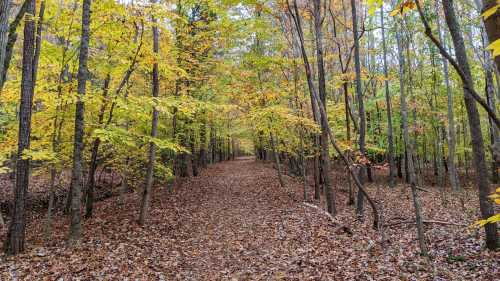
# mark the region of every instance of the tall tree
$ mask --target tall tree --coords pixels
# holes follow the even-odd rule
[[[322,24],[324,19],[322,11],[322,4],[321,0],[313,0],[314,20],[314,25],[316,49],[316,54],[318,73],[318,90],[319,96],[323,104],[326,104],[326,83],[323,50],[323,39]],[[330,174],[330,161],[329,150],[328,135],[326,127],[328,120],[327,116],[321,116],[321,135],[320,139],[321,149],[321,176],[323,181],[327,204],[327,209],[329,213],[334,214],[336,213],[336,209],[333,195],[332,195]]]
[[[428,252],[426,243],[421,214],[421,209],[416,186],[416,179],[414,161],[414,152],[413,143],[410,139],[408,121],[408,112],[404,79],[405,60],[403,52],[403,46],[400,29],[401,23],[400,21],[396,30],[397,49],[399,64],[400,104],[403,141],[403,145],[406,155],[406,162],[409,180],[411,188],[413,200],[417,229],[417,232],[420,250],[422,255],[427,255]]]
[[[363,158],[366,157],[366,119],[364,103],[362,90],[361,75],[360,46],[359,42],[358,29],[358,18],[357,5],[356,0],[351,0],[352,21],[354,42],[354,57],[355,79],[355,83],[356,97],[358,105],[359,123],[359,137],[358,142],[360,153]],[[363,216],[363,194],[359,190],[357,198],[357,212],[359,216]],[[363,163],[359,172],[359,178],[362,184],[364,182],[367,168]]]
[[[500,39],[500,9],[496,8],[498,4],[498,0],[483,0],[483,7],[482,12],[485,12],[491,9],[497,9],[494,13],[485,19],[484,18],[484,23],[486,31],[488,37],[488,41],[492,43]],[[497,71],[500,71],[500,56],[496,56],[495,60]]]
[[[31,121],[34,87],[33,79],[35,38],[35,25],[34,16],[25,17],[22,68],[21,95],[19,113],[18,147],[16,163],[16,179],[15,183],[13,212],[12,217],[4,247],[6,253],[15,255],[25,250],[25,224],[26,226],[25,202],[28,191],[30,168],[30,161],[29,156],[24,153],[30,150]],[[36,8],[35,0],[28,0],[27,11],[29,14],[34,15]]]
[[[462,34],[455,12],[453,0],[442,0],[443,7],[445,15],[446,22],[452,38],[455,49],[456,58],[459,66],[462,70],[465,76],[468,86],[464,88],[464,101],[467,112],[471,137],[474,161],[476,173],[476,182],[479,192],[479,199],[481,214],[484,219],[494,215],[494,208],[488,197],[492,191],[489,185],[487,168],[485,159],[484,142],[481,130],[481,125],[480,118],[476,103],[472,97],[473,85],[473,81],[468,59]],[[486,244],[489,249],[496,249],[498,245],[497,231],[496,224],[485,224]]]
[[[387,57],[387,52],[385,32],[384,15],[384,9],[382,4],[380,14],[380,19],[382,38],[383,60],[383,68],[385,80],[384,82],[385,96],[386,102],[387,124],[387,137],[388,141],[387,156],[389,163],[389,184],[392,188],[395,184],[396,170],[394,159],[394,143],[393,136],[392,113],[392,109],[391,98],[389,88],[388,74]]]
[[[80,44],[77,97],[75,116],[74,143],[73,156],[73,162],[71,186],[71,206],[70,215],[71,219],[69,235],[69,241],[70,245],[74,245],[79,242],[82,233],[81,220],[81,199],[83,187],[83,161],[84,139],[84,116],[85,108],[84,97],[86,93],[86,84],[88,77],[88,58],[90,34],[91,0],[83,0],[82,11],[82,30]]]
[[[0,0],[0,79],[1,81],[2,74],[5,70],[4,69],[4,64],[6,56],[6,51],[8,38],[9,26],[10,4],[10,0]],[[0,81],[0,85],[4,84]]]
[[[448,152],[447,162],[448,168],[448,175],[450,180],[450,184],[453,190],[457,191],[460,187],[457,171],[455,164],[456,138],[455,126],[454,113],[454,107],[453,94],[450,83],[449,74],[449,69],[448,62],[445,57],[441,55],[443,71],[444,80],[446,88],[447,96],[447,112],[448,128],[447,132]],[[446,50],[446,42],[443,35],[441,27],[441,22],[440,17],[437,17],[437,26],[440,42]],[[438,2],[436,2],[436,8],[439,8]],[[440,9],[435,9],[438,11]]]
[[[147,170],[140,212],[139,220],[139,224],[144,225],[147,218],[149,209],[152,185],[153,185],[154,169],[156,154],[156,147],[152,139],[149,144],[148,161]],[[152,94],[153,98],[157,98],[159,94],[159,84],[158,61],[155,60],[152,71]],[[159,35],[156,17],[152,15],[153,51],[155,54],[159,54]],[[151,130],[151,138],[156,138],[158,129],[158,123],[159,113],[155,106],[153,108]],[[153,0],[152,4],[154,7],[157,1]]]

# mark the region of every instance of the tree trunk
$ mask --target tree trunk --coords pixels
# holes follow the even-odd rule
[[[313,85],[310,65],[309,63],[307,54],[305,49],[303,32],[299,13],[296,0],[293,1],[294,12],[292,12],[291,7],[287,5],[288,10],[293,19],[299,39],[301,53],[304,64],[310,96],[314,106],[318,109],[320,116],[326,117],[326,110],[324,105],[321,101]],[[379,215],[377,207],[375,203],[368,195],[364,189],[356,174],[352,171],[351,166],[352,163],[349,160],[337,145],[330,127],[327,122],[326,127],[329,138],[332,145],[336,151],[341,157],[343,162],[349,170],[350,174],[359,190],[361,190],[373,209],[373,228],[379,228]]]
[[[419,201],[416,184],[415,171],[413,159],[413,150],[412,143],[409,136],[407,104],[404,83],[404,58],[400,32],[400,28],[397,28],[396,32],[397,48],[399,63],[400,100],[401,108],[401,119],[403,130],[403,146],[405,147],[406,155],[406,164],[408,168],[407,174],[411,187],[417,228],[417,232],[420,250],[422,255],[427,255],[427,248],[421,215],[420,203]]]
[[[33,70],[35,38],[35,23],[33,18],[25,17],[23,50],[22,69],[21,95],[19,113],[19,121],[18,148],[16,166],[16,175],[14,195],[14,204],[12,210],[12,218],[4,245],[5,253],[15,255],[25,250],[25,230],[26,220],[25,207],[28,190],[30,169],[30,159],[23,156],[26,151],[29,151],[30,147],[31,120],[33,96]],[[34,0],[29,0],[27,11],[32,14],[35,14],[36,4]]]
[[[483,18],[486,31],[488,37],[488,41],[492,43],[499,39],[500,39],[500,9],[496,9],[498,10],[492,15],[485,20]],[[493,7],[497,6],[497,0],[483,0],[483,6],[482,13]],[[495,59],[496,66],[498,71],[500,71],[500,56],[497,56]]]
[[[366,119],[365,112],[362,89],[361,80],[360,50],[359,42],[358,29],[357,11],[356,4],[356,0],[351,0],[352,17],[352,21],[354,42],[354,52],[355,74],[356,78],[355,80],[356,92],[356,96],[358,105],[359,123],[359,141],[358,139],[359,149],[362,157],[366,157],[365,137],[366,131]],[[363,194],[358,190],[357,203],[357,212],[358,216],[363,217]],[[363,185],[366,172],[366,167],[363,163],[358,176],[358,177]]]
[[[8,36],[5,48],[5,55],[2,67],[2,71],[0,73],[0,92],[4,85],[12,56],[15,43],[17,39],[17,28],[21,22],[27,10],[29,1],[24,1],[18,13],[12,22],[10,23],[9,28]]]
[[[10,4],[10,0],[0,0],[0,80],[2,80],[3,75],[6,56],[9,27]],[[4,85],[2,81],[0,81],[0,85]],[[1,86],[0,89],[1,92]]]
[[[148,214],[149,209],[152,185],[153,185],[154,172],[154,168],[156,155],[156,149],[155,144],[151,141],[149,144],[148,161],[147,170],[140,211],[139,222],[140,225],[144,225],[146,221]],[[152,76],[152,94],[153,98],[157,98],[159,94],[159,76],[158,62],[155,61],[153,65]],[[157,20],[153,15],[152,18],[153,47],[153,53],[158,54],[159,52],[159,34],[157,24]],[[155,106],[153,109],[152,118],[151,137],[156,138],[157,134],[159,113]],[[157,0],[153,0],[152,3],[154,6],[157,2]]]
[[[473,82],[462,34],[460,28],[455,12],[453,4],[453,0],[444,0],[442,1],[445,14],[445,18],[454,44],[456,57],[459,65],[465,75],[467,87],[464,82],[464,101],[468,116],[472,145],[474,162],[476,171],[476,182],[479,192],[479,199],[481,215],[485,219],[494,215],[494,209],[492,203],[488,197],[492,191],[489,185],[487,168],[486,164],[483,138],[481,130],[480,117],[475,101],[472,96],[473,86]],[[485,225],[486,243],[487,248],[493,250],[497,248],[497,229],[495,223],[490,223]],[[500,29],[496,29],[496,32],[500,32]],[[497,15],[496,20],[500,19]]]
[[[87,185],[85,195],[86,193],[86,209],[85,218],[91,218],[93,213],[94,194],[95,182],[95,175],[97,167],[97,159],[99,151],[100,142],[101,142],[99,138],[95,138],[92,144],[90,165],[88,175]],[[109,90],[109,86],[111,78],[108,72],[104,81],[103,94],[103,99],[98,116],[98,125],[103,125],[104,115],[107,103],[107,98]]]
[[[452,190],[456,191],[460,189],[460,185],[455,164],[455,160],[456,134],[455,129],[453,93],[450,85],[449,74],[448,62],[444,56],[441,56],[442,60],[444,80],[445,82],[447,94],[447,112],[448,128],[447,132],[448,152],[448,159],[447,163],[448,169],[448,174]],[[446,43],[441,30],[440,19],[438,16],[437,21],[437,26],[440,40],[446,50]],[[438,8],[438,5],[435,6]]]
[[[75,245],[80,240],[82,231],[81,222],[81,199],[83,187],[83,165],[84,137],[84,114],[85,106],[83,98],[86,93],[86,83],[88,76],[88,69],[87,65],[90,36],[90,26],[91,0],[84,0],[82,7],[82,30],[80,48],[78,76],[78,99],[76,103],[74,143],[73,159],[71,199],[71,223],[69,237],[69,241],[70,245]]]
[[[278,174],[278,176],[279,182],[281,187],[285,187],[285,185],[282,176],[282,171],[280,159],[279,154],[276,147],[276,143],[275,141],[272,133],[270,133],[270,140],[273,152],[275,162]]]
[[[207,151],[206,147],[207,137],[207,131],[206,116],[207,115],[203,114],[203,121],[201,125],[200,132],[200,148],[199,152],[200,164],[202,168],[206,168],[207,166]]]
[[[335,215],[336,211],[334,197],[331,185],[330,172],[330,161],[329,150],[328,135],[326,127],[329,123],[326,115],[320,117],[321,127],[321,137],[320,135],[321,153],[320,161],[321,167],[321,177],[323,181],[327,204],[327,209],[330,214]],[[322,25],[323,19],[321,11],[321,0],[314,0],[313,4],[314,6],[314,22],[315,34],[316,52],[318,72],[318,88],[319,96],[323,104],[326,104],[326,89],[325,74],[323,52],[323,44]]]
[[[385,91],[385,95],[387,111],[387,120],[388,126],[387,131],[388,145],[387,156],[389,164],[389,186],[394,187],[395,185],[396,169],[394,161],[394,142],[393,137],[392,114],[392,110],[391,99],[389,89],[388,73],[387,60],[387,51],[385,35],[384,16],[384,10],[382,5],[381,9],[380,18],[382,34],[383,60],[384,76],[386,79],[384,82]]]

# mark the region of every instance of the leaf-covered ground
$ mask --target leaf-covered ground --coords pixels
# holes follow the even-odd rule
[[[0,256],[0,280],[417,280],[498,280],[500,255],[482,249],[482,232],[474,229],[453,225],[427,224],[426,229],[432,259],[419,257],[413,224],[394,224],[380,233],[371,229],[371,213],[368,207],[363,222],[355,221],[353,206],[347,206],[345,174],[333,173],[339,213],[333,220],[322,209],[310,204],[304,204],[302,198],[302,184],[296,179],[285,177],[287,189],[279,188],[275,170],[270,165],[256,162],[251,158],[212,165],[198,177],[185,180],[172,195],[160,188],[156,189],[149,221],[147,227],[140,227],[136,222],[140,195],[133,193],[127,195],[122,205],[115,196],[96,204],[95,218],[85,221],[83,242],[76,248],[66,248],[64,240],[67,230],[67,219],[60,215],[55,218],[54,235],[49,244],[43,241],[43,215],[37,213],[32,216],[28,227],[28,251],[17,257]],[[445,206],[439,191],[422,192],[425,218],[469,225],[477,218],[477,200],[474,193],[459,196],[464,200],[448,194]],[[411,195],[402,185],[391,190],[379,184],[370,184],[369,193],[384,204],[385,224],[412,219]],[[322,206],[321,201],[312,203]]]

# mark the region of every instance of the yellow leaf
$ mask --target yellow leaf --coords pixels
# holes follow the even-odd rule
[[[493,57],[500,55],[500,39],[498,39],[486,47],[487,50],[491,50],[493,54]]]
[[[498,4],[490,8],[484,12],[483,12],[481,16],[483,17],[483,20],[485,20],[489,18],[489,17],[493,15],[497,12],[498,8],[500,8],[500,4]]]

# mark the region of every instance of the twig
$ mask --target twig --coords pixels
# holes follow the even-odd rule
[[[433,220],[424,220],[421,222],[429,224],[452,225],[455,226],[467,227],[467,225],[465,224],[456,223],[443,221]],[[407,221],[401,221],[384,225],[384,227],[389,227],[398,225],[403,224],[415,224],[415,220],[409,220]]]

